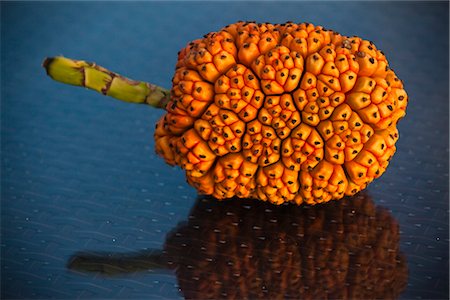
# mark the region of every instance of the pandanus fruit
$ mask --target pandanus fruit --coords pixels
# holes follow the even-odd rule
[[[44,67],[53,79],[69,84],[86,87],[127,102],[144,103],[167,110],[166,114],[158,121],[154,135],[156,151],[168,164],[180,166],[186,173],[187,181],[202,194],[212,195],[217,199],[236,197],[253,198],[278,204],[289,202],[315,204],[356,194],[384,173],[396,149],[395,145],[398,138],[397,123],[405,114],[408,98],[402,83],[390,67],[384,54],[371,42],[355,36],[349,37],[308,23],[296,24],[290,22],[283,24],[237,22],[192,42],[179,52],[170,91],[152,84],[130,80],[94,64],[61,57],[49,58],[44,61]]]
[[[364,192],[350,199],[296,209],[289,205],[276,206],[252,199],[230,200],[218,202],[211,197],[203,197],[198,199],[186,222],[182,223],[168,235],[163,250],[151,250],[135,253],[96,253],[82,252],[74,255],[69,262],[69,268],[77,271],[101,273],[105,276],[113,276],[126,273],[152,270],[156,274],[161,267],[175,270],[181,292],[186,299],[396,299],[406,286],[408,274],[406,260],[399,248],[399,224],[385,208],[377,207],[368,195]]]

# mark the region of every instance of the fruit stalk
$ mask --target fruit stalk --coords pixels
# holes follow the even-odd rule
[[[43,63],[43,66],[50,77],[55,80],[63,83],[88,88],[96,91],[104,95],[113,97],[126,102],[147,104],[156,108],[164,108],[170,100],[170,91],[156,85],[145,82],[132,80],[115,73],[95,64],[80,60],[71,59],[61,56],[46,58]]]

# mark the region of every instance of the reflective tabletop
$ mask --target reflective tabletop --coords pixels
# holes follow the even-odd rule
[[[449,299],[449,278],[449,130],[449,27],[448,2],[125,2],[1,2],[1,298],[113,299],[284,299],[369,298],[396,299]],[[190,41],[239,20],[279,23],[287,21],[309,22],[349,35],[357,35],[372,41],[386,54],[391,66],[403,81],[409,96],[407,115],[399,124],[400,137],[395,154],[385,174],[356,196],[317,206],[274,205],[249,199],[232,199],[223,202],[199,194],[187,184],[182,170],[168,166],[154,153],[153,126],[164,112],[149,107],[127,104],[85,90],[56,83],[48,78],[41,66],[44,57],[59,55],[96,62],[126,76],[170,87],[178,51]]]

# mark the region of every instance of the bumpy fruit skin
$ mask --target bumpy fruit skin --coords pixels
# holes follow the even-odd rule
[[[385,208],[376,206],[370,197],[363,192],[351,199],[345,199],[324,205],[308,206],[300,210],[294,210],[289,206],[276,206],[247,199],[217,202],[209,197],[200,198],[189,215],[189,219],[168,235],[164,248],[169,266],[175,269],[181,291],[186,299],[397,299],[407,284],[408,272],[406,259],[399,246],[400,236],[398,223]]]
[[[186,171],[187,181],[201,193],[223,199],[235,196],[242,198],[255,198],[277,204],[288,202],[315,204],[353,195],[362,190],[372,181],[382,175],[396,150],[395,144],[398,138],[397,123],[405,114],[408,98],[402,83],[388,64],[385,56],[372,42],[356,37],[348,37],[309,23],[261,24],[249,22],[238,22],[192,42],[179,52],[171,93],[173,97],[166,107],[167,113],[158,122],[155,133],[156,150],[170,165],[178,165]]]

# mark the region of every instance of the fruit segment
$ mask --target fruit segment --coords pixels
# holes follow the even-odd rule
[[[271,95],[280,94],[286,92],[290,92],[297,87],[303,71],[303,67],[304,63],[303,58],[298,52],[291,52],[289,48],[282,46],[276,46],[276,47],[264,54],[257,57],[251,64],[252,69],[259,78],[263,92],[267,95]]]
[[[220,108],[214,104],[212,104],[203,115],[201,119],[197,120],[194,127],[202,138],[209,146],[216,156],[223,156],[228,153],[233,152],[238,152],[242,150],[241,143],[241,138],[244,134],[245,130],[245,124],[234,112]]]
[[[215,103],[218,107],[231,110],[240,116],[238,117],[245,122],[248,122],[256,118],[258,113],[259,108],[263,105],[265,96],[261,90],[259,81],[252,71],[243,65],[237,64],[230,69],[226,74],[220,76],[214,85],[215,97],[214,96]]]
[[[292,129],[296,127],[300,124],[301,120],[300,114],[296,108],[294,103],[290,94],[284,94],[280,96],[273,95],[267,96],[264,103],[264,107],[261,108],[258,115],[258,120],[263,124],[269,126],[275,130],[277,135],[280,139],[284,139],[290,135]]]
[[[298,204],[304,203],[313,204],[327,202],[333,199],[339,199],[343,197],[348,187],[348,180],[341,165],[336,165],[323,160],[317,166],[312,172],[305,171],[301,171],[299,177],[300,187],[298,195],[295,197],[294,201]]]
[[[175,162],[185,170],[188,176],[196,177],[200,177],[207,173],[214,163],[216,157],[207,144],[198,134],[194,129],[190,129],[183,134],[180,138],[176,140],[175,149]]]
[[[275,204],[280,204],[294,199],[298,191],[299,187],[298,176],[299,172],[285,168],[282,162],[278,161],[278,162],[267,167],[259,168],[257,175],[256,174],[257,190],[256,192],[260,200],[268,201],[267,200]]]
[[[255,189],[255,174],[258,168],[258,165],[245,160],[242,154],[238,153],[232,153],[218,159],[212,174],[215,184],[213,196],[220,198],[229,198],[235,196],[235,195],[242,198],[252,197]]]
[[[155,127],[155,131],[154,135],[155,139],[155,149],[156,153],[163,157],[168,165],[176,165],[175,158],[174,146],[179,138],[179,137],[172,135],[168,127],[167,121],[163,116],[157,123]]]
[[[319,133],[314,128],[302,123],[292,131],[291,135],[283,141],[281,153],[282,153],[282,161],[285,167],[291,170],[296,171],[304,170],[309,171],[313,169],[323,158],[324,154],[324,143]]]
[[[275,131],[272,127],[264,125],[258,120],[255,120],[247,124],[247,129],[242,142],[243,150],[242,152],[246,160],[264,167],[268,165],[276,162],[280,159],[281,139],[277,136]]]
[[[173,79],[172,97],[175,101],[176,105],[193,117],[198,118],[206,109],[213,100],[214,94],[213,85],[203,81],[202,77],[195,71],[183,68],[177,70]]]

